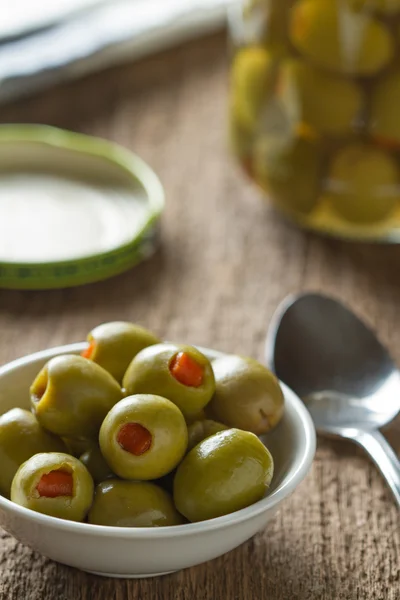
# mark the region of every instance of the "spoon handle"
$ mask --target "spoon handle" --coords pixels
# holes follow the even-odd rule
[[[351,436],[353,440],[365,449],[377,466],[386,480],[392,491],[397,504],[400,509],[400,462],[392,448],[385,438],[378,430],[374,431],[358,431]]]

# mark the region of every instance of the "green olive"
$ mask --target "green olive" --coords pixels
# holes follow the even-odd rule
[[[278,56],[287,54],[289,49],[288,30],[288,23],[290,10],[293,0],[247,0],[244,4],[240,17],[240,27],[234,28],[234,40],[237,46],[248,46],[252,44],[261,44],[270,51]]]
[[[228,429],[228,426],[210,419],[207,419],[205,414],[202,410],[202,413],[198,415],[198,419],[188,424],[188,441],[187,452],[188,452],[201,441],[218,432]],[[171,493],[173,490],[173,483],[176,471],[175,469],[163,477],[157,480],[157,483],[164,489]]]
[[[127,370],[123,380],[123,386],[128,394],[154,394],[165,397],[177,405],[186,418],[190,419],[200,411],[209,401],[214,393],[215,385],[213,371],[209,360],[195,348],[190,346],[170,344],[158,344],[142,350],[133,360]],[[187,370],[190,377],[186,380],[184,376]],[[193,380],[189,374],[194,374]],[[186,363],[190,364],[186,370]]]
[[[88,336],[89,347],[84,351],[83,356],[97,363],[112,375],[117,381],[121,383],[124,374],[131,361],[138,352],[148,346],[159,343],[160,339],[155,336],[152,332],[138,325],[127,322],[109,322],[98,326],[91,331]]]
[[[156,527],[180,525],[185,522],[183,517],[179,514],[174,506],[171,496],[164,490],[153,483],[146,482],[124,481],[114,479],[99,484],[96,488],[94,501],[88,516],[89,523],[99,525],[121,527]]]
[[[310,213],[317,206],[320,180],[321,149],[318,143],[304,139],[296,139],[288,140],[266,136],[262,136],[254,147],[254,170],[256,179],[260,186],[270,195],[277,205],[286,210],[293,211],[302,215]]]
[[[183,415],[176,405],[165,398],[149,394],[140,394],[128,397],[116,404],[107,415],[101,427],[99,438],[101,451],[106,461],[114,473],[124,479],[150,480],[160,478],[174,469],[185,454],[188,441],[187,427]]]
[[[100,449],[96,444],[89,449],[84,452],[80,457],[80,461],[85,465],[92,477],[95,483],[100,483],[110,478],[115,477],[114,473],[111,470],[103,456]]]
[[[273,474],[273,460],[269,451],[254,434],[236,429],[230,429],[215,434],[196,445],[187,455],[179,466],[174,481],[174,502],[179,512],[192,522],[210,519],[231,513],[246,507],[262,499],[271,481]]]
[[[237,121],[246,131],[254,131],[262,108],[272,90],[274,79],[274,57],[269,51],[260,46],[254,46],[241,49],[236,55],[232,65],[231,78],[231,91],[233,100],[233,104]]]
[[[122,391],[115,379],[99,365],[80,356],[65,355],[52,358],[40,372],[30,388],[32,408],[40,424],[50,431],[64,437],[81,438],[88,438],[97,436],[101,424],[104,418],[113,405],[121,399]]]
[[[347,0],[349,6],[353,9],[358,11],[373,12],[378,13],[382,15],[386,15],[390,16],[395,14],[400,11],[400,0]]]
[[[367,15],[351,9],[348,4],[334,0],[298,0],[292,9],[290,23],[290,38],[292,43],[297,50],[316,65],[326,69],[349,75],[369,76],[375,74],[384,68],[394,56],[394,40],[389,31],[384,24]]]
[[[0,494],[9,497],[12,481],[14,476],[21,464],[36,454],[42,452],[62,452],[67,449],[61,439],[44,430],[39,424],[34,415],[29,411],[18,408],[15,408],[0,416]]]
[[[371,133],[377,141],[388,147],[392,146],[395,148],[400,148],[400,119],[399,115],[400,97],[400,69],[396,69],[383,76],[376,83],[372,91],[370,112],[371,120]]]
[[[305,122],[319,132],[332,135],[341,135],[350,131],[362,105],[362,94],[357,84],[342,77],[322,72],[300,59],[291,58],[283,62],[279,73],[278,86],[278,93],[292,122],[297,123]]]
[[[395,160],[385,151],[373,146],[355,143],[344,147],[333,160],[330,168],[329,179],[331,192],[328,196],[335,211],[341,216],[348,221],[361,224],[378,222],[388,217],[396,206],[399,195],[399,175]]]
[[[228,426],[250,431],[258,435],[268,432],[276,426],[282,418],[284,409],[284,397],[279,382],[271,371],[254,359],[233,355],[220,358],[214,361],[213,366],[216,383],[216,389],[213,398],[208,407],[211,414],[217,419]]]
[[[265,23],[263,41],[267,46],[283,53],[287,52],[288,38],[288,28],[291,0],[262,0],[257,3],[260,5],[260,11],[263,10],[265,15]]]
[[[92,503],[94,488],[93,480],[85,466],[77,459],[67,454],[54,452],[36,454],[21,465],[13,480],[11,490],[11,500],[24,507],[51,516],[74,521],[83,521]]]
[[[153,481],[156,484],[166,491],[170,494],[172,495],[173,493],[173,486],[174,478],[176,473],[176,469],[175,469],[166,475]]]
[[[205,420],[207,417],[205,410],[205,408],[204,408],[198,412],[190,417],[191,418],[186,418],[186,422],[188,426],[195,422]]]
[[[195,447],[200,442],[214,434],[229,428],[226,425],[209,419],[203,419],[205,420],[196,421],[189,425],[188,430],[188,451]]]
[[[92,447],[96,445],[96,440],[92,438],[93,439],[85,438],[76,438],[62,437],[63,440],[66,446],[68,453],[78,458],[85,452],[92,448]]]

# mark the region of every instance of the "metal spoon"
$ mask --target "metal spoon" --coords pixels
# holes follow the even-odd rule
[[[307,294],[287,298],[278,308],[269,327],[265,351],[266,361],[279,378],[295,391],[307,405],[319,434],[339,436],[351,440],[363,447],[374,461],[389,485],[400,508],[400,462],[395,453],[378,429],[394,419],[400,409],[400,375],[391,357],[370,329],[355,315],[336,300],[316,294]]]

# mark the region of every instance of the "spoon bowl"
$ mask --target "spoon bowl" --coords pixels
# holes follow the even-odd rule
[[[363,446],[370,454],[387,479],[400,506],[400,466],[397,457],[378,429],[390,423],[400,411],[400,375],[390,355],[376,337],[373,331],[348,309],[336,300],[316,293],[288,297],[278,308],[269,327],[265,351],[267,363],[277,376],[299,395],[305,403],[320,434],[341,436],[354,441]]]

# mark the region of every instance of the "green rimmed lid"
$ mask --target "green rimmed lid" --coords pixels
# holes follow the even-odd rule
[[[160,215],[164,206],[164,192],[159,179],[148,165],[136,155],[117,145],[101,139],[42,125],[2,125],[0,129],[0,287],[18,289],[44,289],[69,287],[102,280],[125,271],[149,256],[157,246]]]

